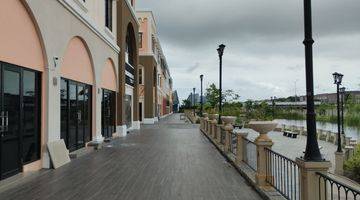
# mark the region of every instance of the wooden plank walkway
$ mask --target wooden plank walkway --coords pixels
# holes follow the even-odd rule
[[[224,159],[203,135],[199,133],[197,126],[181,123],[178,115],[173,115],[163,120],[159,124],[143,126],[141,130],[132,133],[125,138],[115,139],[100,151],[94,152],[74,160],[69,164],[57,170],[50,170],[34,177],[30,180],[0,192],[0,200],[41,200],[45,199],[54,200],[112,200],[135,199],[143,200],[147,199],[156,200],[160,199],[167,200],[179,199],[184,200],[221,200],[239,199],[243,200],[262,199],[232,167]]]

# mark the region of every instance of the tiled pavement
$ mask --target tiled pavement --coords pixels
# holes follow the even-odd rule
[[[0,190],[0,200],[22,199],[26,200],[45,199],[54,200],[81,199],[91,200],[154,199],[162,199],[166,200],[181,199],[188,200],[192,199],[197,200],[239,199],[244,200],[260,199],[260,197],[235,170],[232,166],[228,164],[208,140],[200,133],[197,126],[180,122],[180,115],[172,115],[155,125],[142,126],[142,130],[133,132],[125,138],[117,139],[108,144],[103,149],[78,158],[67,165],[57,170],[49,170],[33,176],[4,190]]]

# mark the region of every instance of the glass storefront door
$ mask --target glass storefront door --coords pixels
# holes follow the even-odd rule
[[[132,96],[130,95],[125,95],[125,117],[127,128],[133,127],[132,126]]]
[[[85,143],[91,141],[91,86],[89,85],[73,81],[62,78],[61,83],[61,138],[65,140],[66,145],[69,150],[72,151],[79,149],[85,146]]]
[[[115,92],[109,90],[103,89],[102,102],[102,136],[106,138],[111,138],[113,133],[115,133],[115,102],[116,104],[115,97]]]
[[[23,165],[38,160],[40,157],[40,100],[41,95],[40,84],[40,73],[7,63],[0,62],[0,113],[0,172],[0,179],[6,178],[15,174],[21,171]]]

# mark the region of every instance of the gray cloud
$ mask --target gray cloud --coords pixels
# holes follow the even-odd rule
[[[152,9],[157,19],[158,30],[175,84],[175,88],[183,88],[183,98],[189,89],[199,84],[198,75],[204,73],[207,83],[218,82],[218,64],[216,48],[218,44],[223,42],[227,45],[224,57],[224,87],[230,88],[240,92],[243,99],[254,98],[266,98],[270,96],[285,96],[294,94],[294,80],[299,79],[298,88],[298,93],[304,93],[305,89],[303,33],[303,1],[268,0],[199,0],[195,1],[185,0],[138,0],[138,9]],[[314,69],[315,83],[317,92],[332,91],[331,72],[340,71],[345,74],[344,81],[350,89],[359,89],[358,85],[360,82],[358,76],[360,61],[360,2],[356,0],[322,0],[313,2],[313,27],[315,41],[314,48]],[[185,68],[181,66],[193,66]]]

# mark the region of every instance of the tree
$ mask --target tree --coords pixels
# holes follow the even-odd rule
[[[188,109],[192,108],[191,103],[191,101],[187,99],[183,100],[182,103],[181,108],[184,109]]]
[[[219,98],[219,90],[214,83],[210,85],[209,88],[206,88],[206,98],[207,102],[211,105],[212,108],[216,108],[218,106]],[[226,90],[222,95],[222,102],[235,102],[239,100],[240,96],[237,94],[232,90]]]
[[[207,103],[209,103],[212,108],[215,108],[218,104],[219,95],[219,91],[216,87],[214,83],[212,84],[207,88],[206,89],[206,97]]]

